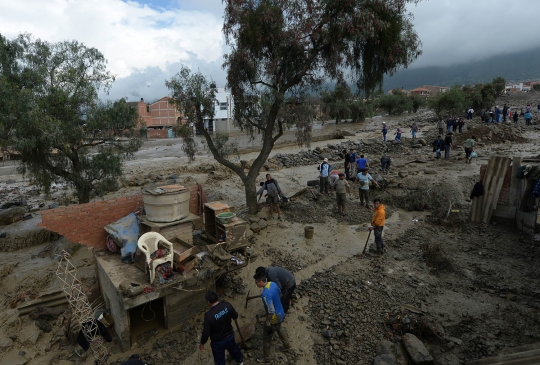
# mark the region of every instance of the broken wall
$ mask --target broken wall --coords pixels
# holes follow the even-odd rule
[[[46,210],[42,212],[42,222],[39,226],[60,234],[75,242],[98,248],[106,248],[106,242],[107,232],[103,229],[106,225],[116,221],[143,206],[142,194],[135,195],[102,201],[76,205],[58,207],[54,209]]]
[[[106,240],[107,234],[104,228],[106,225],[112,223],[144,206],[141,193],[134,195],[108,200],[68,206],[61,206],[54,209],[46,210],[42,211],[42,222],[39,226],[64,236],[73,242],[101,249],[106,248]],[[190,213],[198,215],[198,194],[197,185],[191,185],[190,192],[189,209]],[[192,230],[190,224],[188,229]]]

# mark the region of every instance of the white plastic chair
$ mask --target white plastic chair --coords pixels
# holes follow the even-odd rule
[[[171,267],[173,267],[173,259],[174,257],[173,244],[158,233],[154,232],[149,232],[142,235],[139,239],[137,243],[138,247],[146,256],[146,261],[147,265],[150,275],[150,283],[153,283],[155,278],[155,271],[158,265],[168,262],[170,262]],[[167,247],[170,253],[160,258],[154,259],[152,262],[151,254],[158,250],[158,246],[159,242],[164,243]]]

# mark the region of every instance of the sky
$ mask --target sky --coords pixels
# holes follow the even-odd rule
[[[31,33],[34,37],[51,42],[73,39],[100,50],[108,61],[108,68],[117,78],[107,98],[114,99],[126,96],[131,102],[143,98],[147,101],[153,101],[169,94],[163,82],[172,77],[184,65],[212,77],[220,87],[225,85],[225,72],[221,67],[227,48],[222,33],[222,16],[224,6],[220,0],[0,0],[0,33],[10,39],[21,33]],[[414,18],[413,22],[422,42],[423,55],[409,67],[445,66],[527,49],[540,47],[540,23],[537,19],[540,12],[540,0],[425,0],[408,7]]]

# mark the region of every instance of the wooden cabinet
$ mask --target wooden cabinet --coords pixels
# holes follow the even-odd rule
[[[229,223],[221,223],[216,217],[218,214],[231,211],[230,207],[226,204],[220,201],[215,202],[206,203],[204,209],[204,225],[207,237],[212,241],[216,243],[226,243],[225,249],[229,251],[248,245],[246,234],[247,228],[247,222],[241,219],[236,217]]]

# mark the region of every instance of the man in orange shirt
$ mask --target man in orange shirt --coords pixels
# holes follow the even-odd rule
[[[381,204],[380,199],[374,199],[374,213],[372,217],[372,221],[369,230],[374,232],[375,240],[376,245],[378,253],[382,254],[384,249],[382,234],[385,222],[385,208],[383,204]]]

